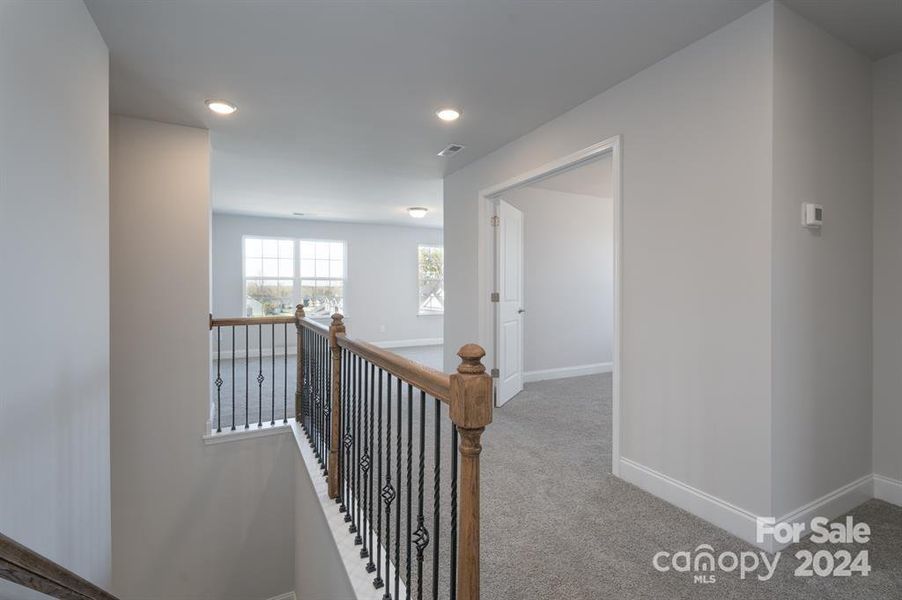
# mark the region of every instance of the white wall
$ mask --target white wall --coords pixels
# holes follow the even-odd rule
[[[347,241],[347,274],[345,308],[347,315],[345,322],[349,335],[369,341],[392,341],[441,338],[443,334],[443,316],[418,316],[417,244],[442,244],[442,230],[431,228],[254,217],[223,214],[213,214],[213,313],[217,318],[243,315],[242,235],[252,235],[337,240]]]
[[[774,44],[774,98],[773,285],[773,432],[774,515],[781,516],[872,472],[871,352],[872,336],[871,61],[780,4],[776,5]],[[801,202],[815,202],[824,205],[824,227],[817,233],[801,227]]]
[[[771,502],[770,475],[771,310],[770,257],[772,142],[772,5],[765,5],[486,157],[450,175],[445,181],[446,284],[449,300],[445,318],[446,368],[456,364],[451,352],[465,342],[489,342],[482,334],[488,321],[488,304],[479,297],[481,265],[477,231],[485,217],[477,203],[477,191],[616,134],[623,134],[623,240],[622,453],[627,458],[761,515],[769,512]]]
[[[4,318],[0,356],[0,531],[99,585],[109,587],[111,581],[109,323],[108,51],[82,2],[36,2],[0,1],[0,282],[0,313]]]
[[[874,346],[874,470],[876,474],[902,482],[902,398],[902,285],[902,56],[902,52],[879,62],[874,66],[873,110],[874,174],[874,305],[873,324]]]
[[[524,212],[525,298],[524,338],[525,370],[529,378],[548,376],[535,372],[609,363],[613,362],[613,199],[528,186],[505,194],[504,199]]]
[[[116,116],[111,125],[111,293],[113,568],[114,591],[123,598],[172,600],[263,599],[290,591],[294,586],[294,503],[296,447],[288,434],[209,446],[203,444],[209,400],[209,251],[210,245],[209,144],[208,131]]]

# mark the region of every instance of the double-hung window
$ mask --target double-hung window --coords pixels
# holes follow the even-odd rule
[[[431,315],[444,314],[444,284],[443,271],[444,261],[443,246],[419,245],[418,250],[418,273],[419,295],[419,315]]]
[[[262,316],[294,313],[296,304],[303,304],[307,315],[311,317],[327,317],[335,312],[343,312],[344,307],[345,257],[345,243],[341,241],[252,237],[247,235],[244,239],[244,297],[246,316]]]

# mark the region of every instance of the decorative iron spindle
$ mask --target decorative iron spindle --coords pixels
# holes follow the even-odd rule
[[[391,581],[389,575],[389,570],[391,546],[391,521],[392,515],[391,506],[396,494],[391,482],[392,417],[391,406],[391,390],[392,380],[391,373],[386,373],[386,438],[385,447],[386,451],[385,474],[385,482],[381,492],[381,496],[385,505],[385,530],[386,540],[384,545],[386,552],[386,557],[384,574],[385,592],[382,600],[392,600],[391,591]]]
[[[258,327],[258,368],[259,368],[257,377],[258,387],[258,427],[262,427],[262,385],[265,379],[263,373],[263,360],[262,351],[263,347],[262,342],[262,323]]]
[[[418,500],[417,529],[413,532],[412,540],[416,548],[417,572],[417,600],[422,600],[422,587],[423,559],[424,551],[429,543],[429,533],[424,524],[424,515],[423,511],[424,497],[425,455],[425,424],[426,396],[425,392],[420,391],[419,439],[418,448],[419,452],[418,471]]]
[[[433,498],[433,525],[432,530],[433,534],[432,581],[433,600],[438,600],[439,565],[440,519],[440,499],[441,459],[441,407],[439,399],[434,399],[434,475]]]
[[[368,421],[368,438],[366,460],[367,481],[366,486],[365,502],[368,527],[369,546],[369,560],[365,568],[368,573],[374,572],[376,567],[372,559],[372,555],[375,551],[373,544],[373,481],[372,457],[374,436],[374,414],[375,366],[369,362],[368,379],[369,388],[368,401],[369,416]]]
[[[221,377],[221,327],[217,326],[216,328],[217,334],[217,376],[214,382],[217,388],[217,433],[221,432],[221,388],[224,382]]]
[[[353,354],[353,376],[352,397],[351,401],[352,407],[352,433],[353,447],[352,462],[353,476],[351,488],[352,512],[351,524],[349,528],[349,532],[357,534],[355,538],[355,545],[362,544],[357,525],[359,518],[359,418],[358,406],[360,377],[359,366],[360,358]]]
[[[381,484],[382,478],[382,427],[383,417],[382,413],[383,385],[383,370],[380,368],[378,372],[378,379],[377,386],[378,390],[377,401],[377,424],[376,428],[377,450],[377,458],[376,462],[377,468],[376,480],[376,485]],[[371,546],[376,554],[376,576],[373,581],[373,585],[377,589],[383,586],[383,581],[381,577],[382,537],[382,507],[377,497],[376,502],[376,513],[377,517],[376,534],[376,544],[374,547],[371,540]]]
[[[397,410],[397,425],[396,460],[396,489],[399,496],[402,490],[401,482],[402,470],[402,422],[402,380],[398,377],[396,398]],[[401,529],[401,508],[399,504],[396,514],[395,561],[395,586],[396,594],[399,594],[400,586],[400,572],[401,568],[400,551]]]
[[[339,511],[343,513],[346,512],[346,484],[347,478],[346,474],[345,447],[345,436],[344,431],[347,427],[348,421],[346,414],[347,407],[348,371],[348,351],[344,349],[340,349],[341,357],[341,371],[342,375],[341,380],[340,394],[341,398],[341,435],[339,439],[341,443],[338,454],[339,462],[339,496],[337,499],[339,503]]]
[[[370,363],[364,361],[363,366],[362,423],[362,436],[361,441],[363,449],[361,459],[362,489],[362,514],[361,519],[367,526],[362,532],[362,546],[360,554],[361,558],[366,558],[370,557],[367,544],[370,526],[367,519],[369,499],[368,489],[370,460],[369,457],[369,440],[368,436],[369,414],[368,406],[369,402]]]
[[[413,451],[412,447],[413,433],[413,386],[408,383],[407,404],[408,419],[407,424],[407,468],[406,476],[407,490],[407,504],[406,519],[407,523],[406,548],[406,596],[409,600],[411,592],[411,558],[413,534],[412,527],[412,473]]]

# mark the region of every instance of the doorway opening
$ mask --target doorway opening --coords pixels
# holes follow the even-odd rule
[[[488,344],[487,363],[494,369],[496,406],[502,408],[526,390],[525,396],[548,395],[549,399],[572,386],[600,389],[611,401],[611,471],[618,476],[619,453],[620,247],[620,139],[615,137],[523,174],[482,192],[480,201],[489,225],[482,233],[484,282],[487,288],[483,337]]]

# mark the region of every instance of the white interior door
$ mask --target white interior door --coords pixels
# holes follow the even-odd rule
[[[523,372],[524,360],[523,337],[524,305],[524,219],[523,212],[499,198],[497,207],[496,248],[496,288],[498,295],[496,305],[496,341],[498,374],[496,400],[499,407],[523,390]]]

